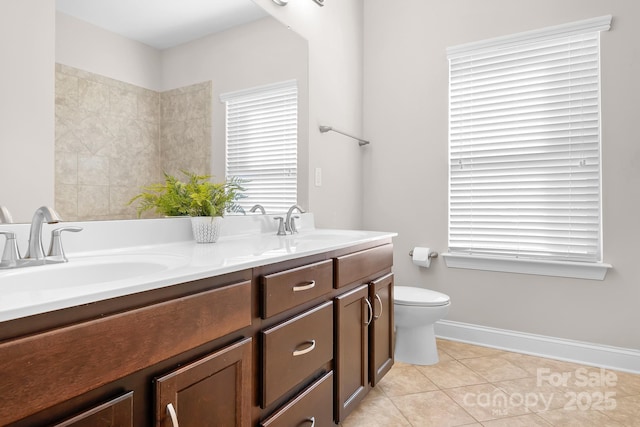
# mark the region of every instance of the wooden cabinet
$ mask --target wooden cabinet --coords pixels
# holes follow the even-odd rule
[[[338,296],[335,302],[336,334],[335,359],[336,381],[336,420],[341,421],[359,404],[368,392],[368,352],[369,342],[368,325],[372,318],[372,312],[368,297],[368,285],[362,285],[355,289]]]
[[[15,427],[159,427],[260,426],[264,427],[301,426],[326,427],[343,420],[393,365],[393,302],[392,247],[389,240],[382,243],[378,241],[175,285],[4,323],[0,329],[0,424]]]
[[[243,335],[235,332],[251,326],[251,281],[247,280],[194,293],[49,330],[41,333],[21,337],[0,343],[0,391],[3,403],[0,407],[1,425],[32,426],[50,426],[53,421],[69,419],[69,416],[119,393],[133,391],[125,400],[134,403],[111,402],[64,422],[62,426],[127,426],[126,422],[114,421],[132,417],[136,427],[151,427],[153,420],[150,387],[154,377],[172,369],[178,364],[196,359],[207,349],[224,346],[225,341],[236,340]],[[186,285],[187,292],[201,284],[192,282]],[[241,335],[237,338],[224,338],[234,334]]]
[[[250,425],[251,413],[251,404],[250,399],[252,387],[251,338],[247,338],[196,361],[157,379],[156,384],[156,399],[155,418],[157,427],[195,427],[240,426]]]
[[[335,283],[338,288],[360,284],[359,286],[336,297],[336,346],[335,350],[336,374],[336,421],[342,422],[346,417],[391,368],[393,364],[394,325],[393,314],[393,275],[390,270],[392,265],[392,245],[385,245],[335,258]]]
[[[133,392],[129,392],[117,398],[89,410],[83,412],[61,423],[55,425],[54,427],[133,427]]]
[[[372,386],[376,386],[379,381],[391,368],[393,364],[394,344],[393,337],[394,331],[393,284],[393,275],[391,273],[372,281],[369,285],[369,299],[372,305],[373,318],[369,326],[369,365],[370,369],[369,378]]]

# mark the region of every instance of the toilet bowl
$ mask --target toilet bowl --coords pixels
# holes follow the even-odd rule
[[[394,286],[394,315],[396,331],[395,351],[394,356],[396,361],[419,365],[431,365],[438,362],[438,354],[436,344],[434,328],[435,322],[443,318],[448,312],[451,304],[449,296],[439,292],[421,288],[406,286]]]

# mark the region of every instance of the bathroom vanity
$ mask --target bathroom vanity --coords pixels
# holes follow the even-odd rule
[[[189,241],[128,248],[126,252],[134,259],[144,253],[183,254],[184,264],[162,272],[122,279],[116,289],[40,304],[40,308],[27,307],[0,322],[0,424],[16,426],[178,426],[222,425],[227,426],[330,426],[344,419],[393,365],[393,310],[392,233],[303,229],[297,235],[277,236],[272,232],[255,235],[226,236],[214,245],[198,245]],[[47,289],[31,290],[35,299]],[[0,271],[0,284],[9,283]],[[70,265],[79,258],[69,254]]]

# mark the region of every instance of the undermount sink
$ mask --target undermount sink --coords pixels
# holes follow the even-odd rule
[[[188,261],[185,257],[166,255],[106,255],[101,256],[71,259],[68,263],[28,267],[11,270],[4,270],[0,275],[0,288],[9,288],[24,292],[78,287],[101,283],[118,281],[152,274],[164,271],[184,265]]]

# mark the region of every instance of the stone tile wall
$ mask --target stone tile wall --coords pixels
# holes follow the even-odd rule
[[[55,207],[65,220],[86,220],[127,219],[137,217],[135,207],[127,205],[128,201],[140,192],[141,187],[163,180],[162,172],[175,173],[181,169],[209,174],[211,134],[211,81],[162,93],[146,89],[56,63],[56,90],[55,193]]]

